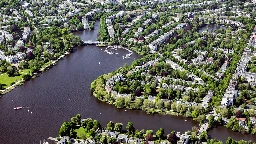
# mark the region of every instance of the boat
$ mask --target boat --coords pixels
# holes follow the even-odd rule
[[[24,108],[22,107],[15,107],[14,110],[18,110]]]
[[[100,65],[100,62],[99,63]]]

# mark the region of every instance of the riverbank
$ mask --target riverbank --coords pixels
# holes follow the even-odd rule
[[[142,110],[146,112],[148,114],[157,114],[155,113],[166,115],[178,116],[182,116],[186,117],[186,116],[174,111],[170,109],[171,105],[168,101],[162,104],[168,106],[164,109],[144,107],[142,107],[143,103],[148,99],[144,99],[144,97],[136,98],[135,99],[130,96],[132,95],[126,95],[122,96],[122,94],[115,93],[111,93],[107,92],[106,87],[107,87],[105,83],[103,82],[105,82],[119,72],[114,72],[112,73],[106,74],[97,78],[97,79],[93,81],[91,85],[91,89],[93,96],[94,96],[101,101],[113,105],[117,108],[122,109],[124,108],[132,110]],[[147,101],[148,103],[152,102],[151,104],[155,105],[158,102]],[[119,104],[120,102],[124,102],[124,104]],[[119,71],[122,71],[120,68]]]
[[[159,143],[163,144],[174,143],[172,144],[181,143],[215,143],[222,144],[222,142],[218,140],[210,138],[206,132],[201,132],[197,129],[192,129],[192,131],[188,131],[184,133],[176,132],[172,130],[167,130],[163,128],[159,128],[157,131],[149,130],[145,129],[141,130],[135,128],[132,122],[128,122],[125,126],[123,123],[117,122],[115,123],[111,121],[108,122],[105,127],[98,121],[90,118],[82,119],[80,114],[75,115],[77,116],[71,118],[72,121],[64,122],[60,128],[59,133],[59,137],[54,138],[49,136],[48,140],[53,141],[58,144],[62,144],[63,142],[82,143],[130,143],[128,144],[137,143]],[[249,142],[242,140],[237,141],[230,138],[226,138],[226,143],[232,142],[235,143],[245,143],[250,144],[253,142]]]
[[[40,76],[41,73],[48,70],[53,66],[56,65],[59,60],[63,59],[66,55],[70,54],[69,50],[68,52],[67,50],[63,55],[59,56],[60,57],[55,60],[52,60],[42,66],[38,72],[34,73],[30,74],[32,73],[29,73],[30,77],[31,78],[27,79],[22,78],[19,80],[15,82],[15,83],[8,87],[3,90],[0,90],[0,98],[7,93],[11,91],[16,88],[16,87],[21,85],[25,83],[25,82],[29,80],[37,77]]]
[[[209,112],[204,109],[200,112],[193,104],[187,108],[184,108],[180,102],[174,101],[170,101],[166,99],[160,99],[156,97],[148,96],[136,96],[136,92],[132,93],[119,93],[120,89],[114,86],[115,83],[122,82],[128,79],[124,75],[130,74],[131,76],[132,71],[136,65],[131,66],[126,66],[117,70],[113,72],[99,77],[94,81],[93,81],[91,85],[91,89],[93,96],[101,101],[112,105],[119,109],[141,110],[146,112],[148,114],[156,114],[176,116],[180,116],[189,118],[193,118],[194,121],[200,122],[199,129],[199,134],[207,132],[213,125],[218,126],[224,126],[224,120],[221,116],[214,113]],[[178,109],[175,111],[172,109]],[[192,111],[189,114],[188,111]]]
[[[80,114],[75,115],[77,116],[71,118],[71,121],[63,123],[59,131],[59,137],[56,138],[50,137],[48,139],[56,142],[59,144],[66,141],[74,142],[81,143],[79,142],[96,143],[116,143],[114,142],[123,143],[146,143],[144,142],[153,143],[155,142],[158,143],[166,144],[170,142],[173,143],[183,143],[186,141],[190,141],[190,137],[196,135],[197,131],[190,132],[186,132],[182,135],[180,132],[170,131],[165,132],[164,128],[160,128],[155,132],[152,130],[139,130],[134,127],[132,122],[128,122],[124,130],[124,124],[119,122],[115,123],[110,120],[105,127],[96,120],[90,118],[84,119],[81,118]],[[199,140],[198,138],[193,141]]]

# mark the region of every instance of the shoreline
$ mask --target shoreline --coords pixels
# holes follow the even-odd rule
[[[58,61],[62,59],[66,56],[70,54],[72,52],[66,51],[65,51],[63,55],[62,55],[58,58],[55,60],[51,60],[50,63],[42,68],[41,67],[38,73],[34,73],[32,74],[30,79],[28,80],[24,80],[23,78],[20,80],[16,82],[12,85],[8,87],[3,90],[0,90],[0,98],[9,92],[10,92],[15,89],[15,88],[24,84],[25,84],[25,82],[40,76],[42,73],[48,70],[52,67],[56,65]]]
[[[100,101],[114,106],[114,107],[118,109],[122,109],[137,110],[145,112],[145,113],[150,115],[154,114],[167,115],[181,117],[185,119],[186,118],[190,119],[194,122],[198,123],[199,124],[198,127],[200,127],[200,123],[192,118],[193,117],[186,117],[186,116],[172,110],[160,109],[147,108],[143,109],[141,106],[138,108],[131,108],[124,105],[122,108],[118,108],[113,101],[114,99],[116,102],[117,98],[124,98],[124,97],[113,94],[109,94],[103,85],[99,88],[92,88],[92,84],[95,83],[97,85],[101,82],[97,83],[97,80],[103,78],[100,76],[94,80],[91,84],[91,94]],[[99,92],[104,93],[105,93],[111,98],[107,99],[103,97],[101,100],[99,97],[97,97],[98,92],[95,91],[99,91],[96,89],[100,89],[101,91]],[[109,73],[104,75],[107,77],[110,77],[115,74]],[[130,102],[133,102],[137,99],[134,100]],[[112,101],[109,100],[111,99]]]

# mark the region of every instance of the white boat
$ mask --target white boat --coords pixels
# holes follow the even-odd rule
[[[24,108],[22,107],[15,107],[14,110],[18,110]]]
[[[100,62],[99,63],[100,65]]]

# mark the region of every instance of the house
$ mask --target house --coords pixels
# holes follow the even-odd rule
[[[138,42],[140,43],[145,41],[145,38],[142,36],[138,38]]]
[[[12,41],[13,39],[13,38],[12,34],[5,34],[5,37],[7,41]]]
[[[22,33],[22,38],[23,40],[27,40],[31,32],[30,27],[24,27],[23,34]]]
[[[83,17],[82,20],[82,24],[84,25],[84,29],[89,29],[90,27],[88,21],[89,20],[85,17]]]
[[[117,138],[117,142],[124,143],[128,143],[128,136],[125,134],[119,134]]]
[[[128,139],[128,143],[131,144],[139,144],[143,143],[143,140],[142,139],[134,138],[133,139],[132,137]]]
[[[214,94],[214,92],[212,91],[208,91],[208,94],[203,98],[202,103],[202,107],[207,108],[208,106],[208,104],[212,98],[212,97]]]
[[[70,138],[67,136],[63,136],[59,142],[58,140],[58,144],[67,144],[69,142]]]
[[[29,15],[27,16],[33,17],[33,14],[30,10],[26,9],[25,12]]]
[[[158,50],[157,46],[153,45],[154,44],[150,44],[148,45],[152,52],[153,51],[157,51]]]
[[[180,139],[177,143],[178,144],[189,144],[190,136],[186,135],[182,135],[181,134]]]
[[[240,123],[238,124],[246,129],[248,128],[246,122],[246,118],[236,118],[236,120]]]
[[[24,1],[25,2],[21,2],[21,4],[24,8],[28,8],[30,5],[30,3],[28,3]]]
[[[214,58],[213,57],[209,57],[211,58],[208,58],[207,62],[210,64],[214,62]]]
[[[250,117],[250,120],[253,125],[255,125],[256,123],[256,118],[254,117]]]
[[[203,61],[204,60],[204,56],[203,55],[199,55],[197,58],[193,59],[192,60],[193,63],[196,64],[197,64]]]
[[[244,73],[242,74],[249,83],[254,82],[256,82],[256,74],[254,73],[246,72],[248,73]]]
[[[237,96],[238,91],[234,89],[227,89],[226,92],[223,97],[221,103],[221,105],[226,107],[231,106],[233,105],[235,100]]]
[[[158,18],[158,14],[157,13],[153,13],[155,14],[152,14],[152,18],[154,19]]]

